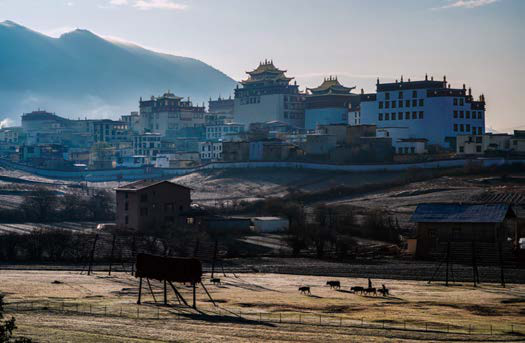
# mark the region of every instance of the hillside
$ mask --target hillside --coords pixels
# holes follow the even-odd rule
[[[136,45],[120,43],[105,39],[87,30],[77,30],[64,34],[58,38],[52,38],[10,21],[0,22],[0,46],[7,47],[0,55],[0,74],[2,78],[0,85],[0,120],[7,118],[18,120],[22,112],[27,112],[39,107],[67,116],[95,116],[124,114],[132,110],[138,110],[138,98],[161,94],[168,89],[180,96],[189,97],[196,102],[206,101],[210,97],[231,93],[236,82],[220,71],[196,59],[153,52]]]

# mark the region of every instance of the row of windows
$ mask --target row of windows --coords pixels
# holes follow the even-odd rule
[[[413,90],[412,93],[412,98],[417,98],[418,94],[417,90]],[[403,95],[404,97],[403,91],[399,91],[398,94],[398,99],[403,99]],[[390,93],[386,92],[385,95],[385,99],[388,100],[390,99]]]
[[[241,105],[250,104],[260,103],[260,97],[251,97],[247,98],[242,98],[240,99],[240,103]]]
[[[395,113],[397,112],[387,113],[379,113],[378,117],[379,121],[388,120],[401,120],[406,119],[404,120],[417,119],[424,119],[424,112],[422,111],[417,112],[413,111],[411,116],[411,112],[406,112],[403,116],[403,112]]]
[[[453,101],[453,105],[456,106],[463,106],[464,104],[464,98],[454,98]]]
[[[424,106],[424,99],[413,99],[411,100],[385,101],[386,102],[381,101],[380,100],[378,105],[380,109],[385,108],[393,108],[400,107],[398,108],[409,107],[420,107]]]
[[[481,135],[483,134],[482,129],[482,127],[476,127],[472,126],[472,129],[470,124],[454,124],[453,129],[454,127],[454,132],[461,132],[470,133],[472,130],[472,134],[476,135]]]
[[[471,117],[471,111],[467,111],[459,110],[461,111],[454,110],[453,113],[453,117],[456,118],[463,118],[470,119]],[[472,111],[472,119],[483,119],[483,115],[481,111]]]
[[[415,152],[415,147],[398,147],[398,154],[414,154]]]

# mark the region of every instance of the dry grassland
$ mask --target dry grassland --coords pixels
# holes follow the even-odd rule
[[[221,276],[221,286],[210,285],[206,276],[205,285],[219,306],[215,307],[207,298],[202,288],[197,289],[199,312],[178,305],[171,290],[167,294],[173,306],[156,305],[146,283],[143,292],[143,305],[136,306],[138,280],[128,274],[118,273],[110,277],[100,272],[92,276],[71,272],[29,271],[4,271],[0,272],[0,290],[6,294],[8,312],[16,316],[19,333],[47,342],[130,342],[153,341],[294,341],[348,341],[371,342],[396,341],[525,341],[525,285],[509,285],[504,289],[497,285],[484,284],[476,288],[466,283],[447,288],[440,284],[414,281],[372,280],[376,288],[384,284],[392,291],[389,297],[360,296],[349,292],[351,286],[367,286],[367,279],[339,278],[342,285],[340,292],[325,286],[328,277],[269,274],[245,274]],[[151,281],[157,301],[162,301],[163,292],[160,282]],[[306,285],[311,287],[312,296],[300,294],[296,288]],[[180,285],[179,289],[187,300],[191,300],[191,289]]]

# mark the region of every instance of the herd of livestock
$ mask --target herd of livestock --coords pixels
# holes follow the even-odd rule
[[[389,290],[383,283],[381,288],[377,288],[373,287],[370,278],[368,280],[368,287],[354,286],[350,288],[350,292],[355,294],[368,295],[372,295],[377,296],[378,292],[384,296],[389,295]],[[326,281],[326,286],[330,286],[331,289],[341,290],[341,285],[340,281],[336,280]],[[302,286],[297,289],[303,294],[311,294],[310,286]]]

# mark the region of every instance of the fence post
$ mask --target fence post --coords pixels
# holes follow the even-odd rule
[[[513,324],[511,324],[511,333],[514,333],[513,326]]]
[[[425,323],[425,331],[428,331],[428,323]]]
[[[263,313],[259,312],[259,321],[262,321],[262,314]]]
[[[137,320],[139,317],[139,306],[137,306]]]
[[[340,317],[340,326],[342,326],[342,317]]]
[[[160,311],[158,307],[157,308],[157,319],[160,319]]]
[[[279,313],[279,323],[282,323],[282,315],[283,314]]]
[[[107,306],[104,306],[104,316],[107,316]]]
[[[302,315],[300,312],[299,317],[299,323],[302,323]]]
[[[319,324],[322,325],[322,316],[320,313],[319,318]]]
[[[64,312],[64,302],[62,302],[62,312]]]
[[[385,320],[382,320],[382,327],[384,330],[385,326]]]
[[[122,306],[120,306],[120,317],[122,317]]]
[[[89,308],[90,314],[92,314],[92,306],[90,303]]]
[[[361,327],[363,327],[363,318],[361,318]]]

